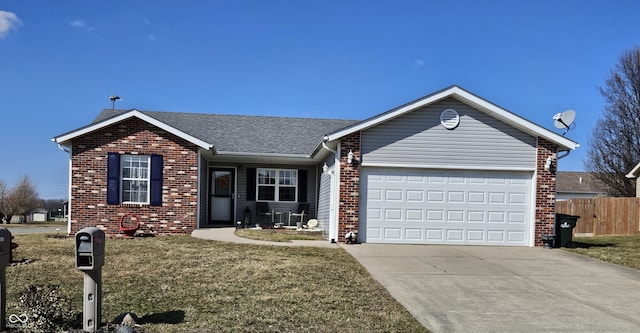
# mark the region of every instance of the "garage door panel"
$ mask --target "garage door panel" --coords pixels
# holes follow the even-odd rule
[[[524,213],[520,212],[509,212],[509,216],[508,223],[513,224],[524,224],[526,221],[526,217]]]
[[[472,242],[484,242],[486,241],[485,236],[485,231],[483,230],[469,230],[468,228],[467,233],[467,239]]]
[[[521,242],[525,241],[525,233],[521,231],[507,231],[508,241],[511,242]]]
[[[452,241],[463,241],[464,239],[464,229],[447,229],[446,231],[447,239],[445,240]]]
[[[385,192],[385,200],[390,201],[402,201],[403,199],[403,190],[401,189],[387,189]]]
[[[391,222],[395,221],[399,221],[402,220],[402,209],[386,209],[385,212],[385,218],[386,220]]]
[[[485,222],[485,211],[474,211],[472,210],[467,212],[467,221],[471,223],[481,223]]]
[[[428,241],[437,242],[441,242],[444,240],[443,236],[444,234],[442,229],[433,229],[427,228],[426,231],[426,240]]]
[[[378,201],[382,200],[382,190],[378,189],[369,189],[367,192],[367,194],[368,200],[372,201],[376,200]]]
[[[486,196],[485,192],[478,192],[472,191],[474,192],[469,191],[471,192],[468,192],[468,203],[471,204],[486,204]]]
[[[445,202],[445,192],[443,191],[438,191],[428,190],[427,193],[427,203],[441,203]]]
[[[422,241],[423,239],[423,229],[419,228],[406,228],[405,231],[405,239],[412,241]]]
[[[406,199],[408,203],[424,203],[424,191],[416,190],[407,190],[406,193]]]
[[[503,230],[488,230],[487,233],[487,238],[489,242],[504,242],[505,240],[505,231]]]
[[[427,221],[430,222],[444,222],[444,211],[440,210],[427,210]]]
[[[492,204],[505,204],[506,202],[506,193],[502,192],[489,192],[488,199],[489,197],[489,203]]]
[[[465,201],[465,193],[462,191],[448,191],[446,196],[448,204],[449,203],[464,203]]]
[[[509,193],[509,203],[512,204],[525,204],[526,202],[526,193]]]
[[[458,222],[463,223],[464,221],[464,212],[462,211],[454,210],[451,210],[447,211],[447,222],[451,223],[453,222],[454,223]]]
[[[489,211],[488,214],[489,219],[488,222],[491,223],[505,223],[505,213],[502,211]]]
[[[400,228],[385,228],[384,230],[384,234],[385,240],[402,240],[401,233],[402,233],[402,229]]]
[[[406,211],[406,220],[409,221],[414,221],[423,222],[424,220],[424,215],[422,210],[418,210],[408,209]]]
[[[410,170],[375,168],[363,168],[362,178],[367,194],[362,211],[367,212],[363,220],[366,242],[449,244],[478,244],[527,245],[530,231],[531,172],[455,171],[429,170]]]

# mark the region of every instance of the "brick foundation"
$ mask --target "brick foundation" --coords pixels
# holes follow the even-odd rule
[[[104,230],[107,235],[113,237],[123,237],[119,225],[121,217],[127,213],[135,213],[141,224],[141,230],[162,234],[190,233],[196,228],[198,193],[197,159],[198,159],[197,147],[191,143],[137,118],[133,118],[73,139],[71,160],[72,164],[71,179],[70,222],[72,235],[82,228],[89,226],[96,226]],[[162,206],[136,205],[108,205],[106,197],[107,191],[107,152],[145,155],[158,154],[163,156],[163,184]]]
[[[541,234],[554,234],[556,189],[556,177],[555,173],[544,169],[545,164],[548,157],[551,157],[555,162],[557,157],[557,147],[545,139],[538,138],[536,172],[536,187],[535,210],[535,231],[534,246],[542,246]]]

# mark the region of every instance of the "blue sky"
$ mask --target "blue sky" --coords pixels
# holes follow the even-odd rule
[[[577,111],[576,128],[566,135],[582,145],[559,163],[560,170],[583,170],[589,136],[604,107],[599,88],[624,50],[640,45],[640,1],[212,1],[46,1],[0,0],[0,113],[2,121],[0,179],[12,187],[24,174],[30,176],[42,198],[67,198],[68,156],[50,141],[52,137],[88,124],[102,109],[112,107],[108,97],[114,93],[123,98],[115,107],[128,109],[329,118],[364,119],[454,84],[547,128],[553,129],[552,115],[571,108]]]

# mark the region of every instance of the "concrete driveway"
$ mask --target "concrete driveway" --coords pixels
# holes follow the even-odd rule
[[[494,247],[365,244],[342,246],[350,253],[401,303],[425,326],[434,332],[640,332],[640,272],[577,255],[558,249]]]

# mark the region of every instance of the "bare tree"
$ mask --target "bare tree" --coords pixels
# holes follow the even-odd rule
[[[34,209],[36,208],[39,202],[38,195],[33,184],[28,176],[24,176],[8,194],[7,198],[8,208],[8,215],[20,215],[24,217]]]
[[[2,181],[0,179],[0,221],[2,221],[7,215],[7,204],[6,206],[7,189],[6,184]]]
[[[609,195],[616,196],[635,196],[635,180],[628,179],[624,176],[636,165],[640,162],[640,48],[636,47],[626,51],[620,56],[615,68],[611,70],[604,87],[600,87],[600,91],[605,100],[605,107],[603,117],[598,120],[589,142],[588,158],[585,162],[585,170],[595,173],[595,177],[608,189]]]

